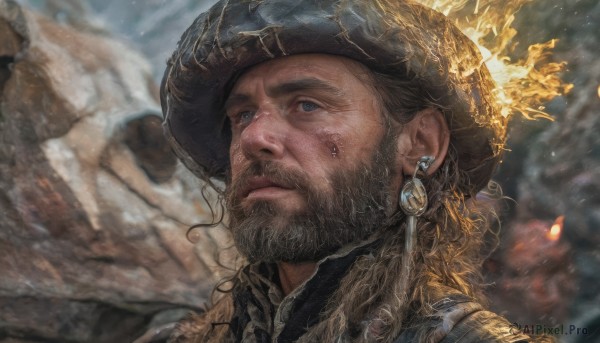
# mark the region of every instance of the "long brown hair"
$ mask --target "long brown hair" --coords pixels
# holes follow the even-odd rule
[[[485,303],[482,288],[481,266],[486,255],[482,252],[484,236],[490,227],[489,219],[495,218],[491,207],[476,203],[475,194],[465,194],[464,189],[470,189],[468,176],[458,167],[458,153],[452,143],[442,166],[432,175],[423,180],[428,193],[429,206],[418,222],[418,242],[410,275],[403,275],[402,266],[405,223],[401,221],[399,225],[383,233],[383,245],[376,255],[363,257],[354,264],[331,299],[323,316],[325,320],[307,334],[301,341],[335,342],[359,328],[361,332],[354,332],[353,341],[375,342],[390,342],[416,318],[423,318],[433,314],[433,304],[452,293],[461,293]],[[398,78],[385,73],[372,72],[370,83],[379,95],[383,112],[393,120],[402,124],[410,121],[418,111],[428,107],[438,108],[442,112],[446,111],[431,98],[427,92],[406,78]],[[408,278],[407,289],[400,289],[402,278]],[[493,197],[501,197],[501,191],[496,187]]]
[[[464,189],[471,189],[468,177],[458,166],[458,153],[451,142],[447,155],[441,167],[434,173],[423,180],[428,193],[429,207],[419,220],[417,229],[418,237],[413,266],[408,275],[402,273],[404,234],[405,224],[403,220],[379,233],[382,237],[383,245],[375,255],[363,256],[356,261],[342,280],[339,288],[331,298],[322,315],[323,321],[312,327],[298,342],[334,342],[351,340],[361,342],[392,342],[416,318],[423,318],[433,314],[433,304],[452,293],[462,293],[483,303],[481,265],[485,256],[482,252],[484,235],[488,230],[491,209],[477,206],[474,194],[466,194]],[[388,119],[401,125],[410,121],[418,111],[428,107],[436,108],[443,112],[448,111],[408,77],[399,78],[384,72],[370,72],[359,75],[372,86],[380,98],[381,109]],[[406,289],[400,289],[403,277],[409,280]],[[231,296],[217,291],[215,295],[217,299]],[[217,306],[212,311],[223,311],[223,306]],[[209,316],[224,321],[223,316]],[[211,225],[222,223],[222,217]],[[226,331],[218,330],[222,335],[226,335]],[[229,280],[235,282],[235,276]]]

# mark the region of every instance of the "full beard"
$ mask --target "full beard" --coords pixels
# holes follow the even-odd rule
[[[258,161],[249,166],[227,189],[226,202],[230,217],[229,229],[231,230],[237,249],[251,262],[281,262],[296,263],[317,261],[331,254],[344,245],[365,239],[383,225],[387,218],[394,199],[389,190],[390,175],[394,172],[393,163],[396,153],[394,136],[387,131],[371,158],[370,165],[360,164],[353,169],[337,171],[331,175],[331,191],[325,191],[315,188],[308,175],[299,171],[285,170],[272,161]],[[267,176],[276,183],[292,187],[306,199],[305,210],[291,214],[283,214],[276,204],[270,201],[255,201],[249,209],[244,209],[241,205],[238,191],[249,177],[257,175]]]

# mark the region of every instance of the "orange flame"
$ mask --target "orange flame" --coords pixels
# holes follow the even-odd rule
[[[508,55],[518,43],[517,30],[512,27],[515,15],[522,6],[533,0],[508,0],[504,1],[490,0],[416,0],[422,4],[428,6],[442,13],[454,21],[464,34],[470,38],[478,46],[486,66],[495,82],[494,94],[503,116],[507,117],[518,112],[528,119],[540,118],[553,119],[545,110],[544,103],[560,95],[568,93],[573,86],[562,81],[559,76],[566,66],[565,62],[546,62],[557,41],[554,39],[547,42],[529,46],[527,58],[513,62]]]
[[[546,235],[547,238],[552,241],[556,241],[559,240],[561,233],[563,229],[564,221],[564,216],[560,215],[562,216],[557,217],[554,223]]]

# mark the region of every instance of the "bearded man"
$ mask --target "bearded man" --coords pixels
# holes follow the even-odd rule
[[[506,119],[500,115],[491,93],[491,79],[473,43],[442,15],[411,1],[306,0],[221,1],[200,16],[184,34],[167,66],[161,89],[165,131],[176,153],[191,170],[222,194],[228,213],[226,224],[246,264],[230,279],[231,291],[217,288],[214,304],[202,314],[194,314],[178,325],[170,342],[431,342],[528,341],[528,337],[516,332],[505,319],[484,309],[480,285],[481,250],[485,218],[470,201],[488,182],[500,158],[505,136]],[[217,180],[225,181],[225,190],[219,188]]]

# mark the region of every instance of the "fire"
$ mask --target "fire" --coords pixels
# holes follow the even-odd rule
[[[533,0],[508,0],[504,1],[490,0],[416,0],[422,4],[428,6],[444,14],[454,21],[464,34],[477,44],[485,63],[495,82],[494,92],[497,104],[500,106],[502,115],[506,117],[518,113],[529,119],[544,118],[552,120],[551,116],[546,112],[543,104],[557,96],[568,93],[573,86],[565,83],[560,79],[559,74],[564,70],[566,63],[546,62],[557,41],[553,39],[545,43],[534,44],[529,46],[526,58],[513,62],[508,55],[518,43],[517,35],[518,31],[512,27],[515,15],[522,6]]]
[[[553,241],[557,241],[560,237],[563,228],[564,222],[564,216],[560,215],[562,216],[557,217],[554,223],[551,227],[546,236],[549,240]]]

